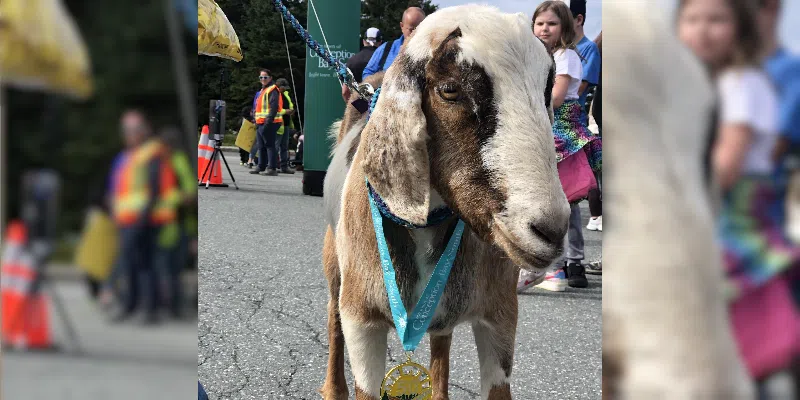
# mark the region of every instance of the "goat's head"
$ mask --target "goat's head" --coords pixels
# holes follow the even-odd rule
[[[470,5],[443,9],[425,18],[387,72],[376,107],[365,130],[363,168],[371,184],[395,214],[413,223],[424,223],[431,207],[445,202],[484,240],[495,243],[518,265],[524,268],[544,268],[560,254],[569,216],[569,207],[558,177],[552,129],[552,109],[550,102],[554,69],[552,58],[542,43],[532,35],[528,17],[523,14],[505,14],[492,7]]]

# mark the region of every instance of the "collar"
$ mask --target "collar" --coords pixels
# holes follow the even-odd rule
[[[456,214],[447,206],[437,207],[428,214],[427,221],[424,225],[418,225],[405,220],[394,214],[390,210],[388,206],[367,181],[366,183],[368,191],[368,195],[373,199],[378,209],[383,216],[395,223],[410,229],[418,229],[438,225]]]

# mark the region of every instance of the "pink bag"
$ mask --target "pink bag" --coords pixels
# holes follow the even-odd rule
[[[571,203],[587,197],[589,190],[597,188],[597,182],[589,164],[587,156],[585,151],[582,149],[562,160],[557,165],[560,180],[567,199]]]
[[[765,378],[772,374],[788,367],[798,350],[798,338],[800,334],[796,309],[786,278],[782,276],[753,291],[745,294],[730,305],[730,317],[739,352],[751,376],[755,379]]]

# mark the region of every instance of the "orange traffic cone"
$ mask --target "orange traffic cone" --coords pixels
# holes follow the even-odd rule
[[[202,128],[201,133],[200,140],[198,144],[198,181],[201,181],[203,172],[204,172],[208,164],[208,160],[213,152],[213,147],[209,146],[209,126],[205,124]]]
[[[28,348],[41,349],[51,348],[53,344],[50,326],[49,304],[47,295],[41,293],[27,297],[25,312],[26,317],[25,334]]]
[[[24,247],[27,241],[27,229],[20,221],[11,221],[7,229],[6,238],[7,243],[3,252],[2,263],[0,267],[0,292],[2,311],[1,315],[2,337],[3,342],[14,343],[21,341],[21,324],[13,324],[11,316],[17,312],[24,302],[24,294],[21,289],[21,281],[18,276],[24,270],[21,266]]]
[[[202,169],[198,169],[198,180],[201,185],[209,184],[209,186],[220,186],[227,187],[228,185],[223,183],[222,172],[222,164],[219,157],[215,159],[210,167],[207,166],[211,161],[216,144],[216,140],[210,138],[206,134],[207,142],[204,148],[205,149],[204,156],[204,165]],[[204,129],[207,133],[208,129],[207,124]],[[209,171],[205,171],[207,167]],[[201,137],[201,143],[202,141],[202,135]]]
[[[16,347],[39,349],[49,348],[53,346],[51,331],[49,323],[49,306],[48,297],[43,293],[31,293],[31,288],[37,276],[33,258],[27,250],[27,229],[21,221],[14,221],[9,224],[7,235],[8,244],[3,255],[0,281],[2,282],[2,340]]]

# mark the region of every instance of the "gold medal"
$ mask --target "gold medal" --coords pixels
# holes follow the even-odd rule
[[[432,397],[432,388],[430,375],[427,369],[421,365],[412,361],[409,354],[407,361],[390,369],[384,378],[381,388],[381,400],[430,400]]]

